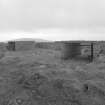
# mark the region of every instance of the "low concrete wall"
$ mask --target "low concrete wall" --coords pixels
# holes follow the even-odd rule
[[[64,59],[74,58],[79,55],[81,54],[81,48],[80,43],[64,43],[64,48],[62,53],[64,53],[62,55]]]
[[[20,51],[33,50],[35,49],[35,42],[33,41],[10,41],[9,43],[8,41],[7,49],[10,51]]]
[[[35,48],[35,42],[33,41],[16,41],[15,44],[15,50],[18,51],[30,50],[34,50]]]

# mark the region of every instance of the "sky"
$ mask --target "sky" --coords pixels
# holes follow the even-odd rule
[[[105,1],[103,0],[0,0],[0,41],[4,41],[13,39],[22,38],[38,38],[50,40],[105,40]]]

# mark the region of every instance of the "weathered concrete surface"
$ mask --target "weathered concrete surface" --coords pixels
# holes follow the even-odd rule
[[[64,43],[63,56],[64,59],[74,58],[79,55],[81,54],[81,48],[80,43]]]

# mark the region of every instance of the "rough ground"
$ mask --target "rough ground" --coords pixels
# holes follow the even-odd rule
[[[71,60],[65,61],[60,58],[60,53],[57,51],[47,50],[41,49],[37,49],[37,51],[17,52],[6,52],[4,57],[0,60],[0,105],[105,105],[105,64],[103,59],[102,61],[98,60],[93,63],[88,63],[87,61]]]

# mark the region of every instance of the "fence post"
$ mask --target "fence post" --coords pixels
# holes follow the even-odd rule
[[[94,47],[92,42],[91,44],[91,63],[93,61],[94,55]]]

